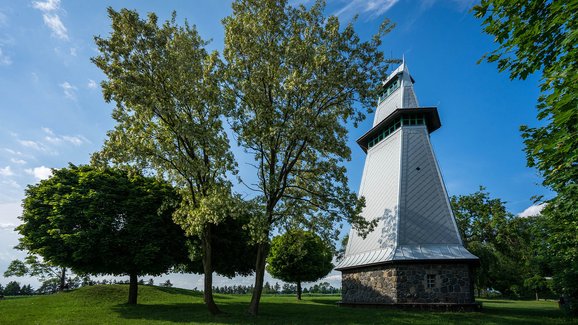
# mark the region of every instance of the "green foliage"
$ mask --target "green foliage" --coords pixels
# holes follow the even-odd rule
[[[194,26],[190,26],[186,21],[183,27],[177,25],[175,12],[172,18],[159,26],[156,15],[152,13],[145,19],[141,19],[137,12],[123,9],[118,12],[109,7],[108,12],[112,22],[112,32],[108,38],[95,37],[100,55],[92,59],[108,78],[101,83],[105,100],[117,103],[112,115],[117,122],[114,130],[108,132],[108,137],[101,152],[94,155],[93,160],[103,162],[111,161],[117,164],[134,164],[153,171],[158,175],[167,179],[178,188],[182,200],[173,217],[189,236],[200,235],[202,242],[206,300],[211,312],[218,313],[211,294],[213,262],[211,235],[212,225],[217,225],[227,218],[235,215],[236,201],[232,196],[226,174],[234,170],[235,165],[222,124],[224,101],[222,94],[222,76],[221,63],[217,52],[208,53],[204,48],[207,42],[202,40]]]
[[[53,264],[69,267],[78,272],[96,274],[130,275],[135,277],[146,274],[157,275],[167,272],[173,265],[186,259],[186,251],[184,247],[184,233],[171,219],[173,207],[178,201],[178,197],[170,185],[154,179],[144,177],[134,171],[108,168],[102,169],[89,166],[71,166],[53,171],[53,176],[27,188],[23,206],[22,224],[16,228],[22,237],[19,246]]]
[[[212,226],[211,236],[212,248],[216,254],[215,258],[212,263],[214,271],[220,275],[231,278],[235,276],[248,276],[252,274],[255,267],[256,249],[251,239],[250,232],[246,227],[251,218],[250,210],[245,209],[235,218],[228,218],[217,225]],[[198,273],[203,273],[202,259],[203,253],[201,236],[193,236],[188,238],[187,243],[189,254],[190,263],[180,266],[179,271]],[[239,201],[240,206],[246,203]]]
[[[324,17],[324,1],[317,1],[308,8],[304,6],[293,7],[285,0],[239,0],[234,2],[232,15],[224,19],[225,35],[224,57],[226,61],[227,95],[232,104],[231,124],[238,137],[238,143],[254,156],[258,181],[253,188],[259,193],[263,212],[251,223],[254,239],[259,243],[254,296],[250,308],[251,314],[256,314],[261,293],[270,233],[275,226],[300,225],[328,238],[337,238],[339,228],[334,225],[347,220],[364,235],[375,224],[359,216],[364,204],[348,186],[343,163],[350,158],[350,150],[347,144],[347,123],[356,123],[364,119],[364,112],[374,106],[378,88],[386,77],[387,63],[382,52],[378,51],[382,38],[393,26],[386,20],[371,41],[361,41],[352,24],[341,26],[337,17]]]
[[[566,304],[564,307],[572,314],[578,315],[578,217],[578,186],[573,184],[568,186],[563,190],[558,192],[558,195],[553,199],[549,201],[547,206],[542,210],[541,215],[538,219],[538,225],[542,230],[537,238],[539,245],[538,247],[540,255],[544,261],[552,270],[554,290],[563,297]]]
[[[21,288],[20,283],[15,281],[10,281],[6,286],[3,291],[5,296],[13,296],[20,295]]]
[[[27,275],[37,277],[43,283],[40,289],[43,293],[52,293],[64,290],[66,286],[70,288],[70,284],[66,284],[66,277],[67,269],[64,267],[53,265],[49,262],[42,261],[36,254],[28,254],[24,261],[17,260],[13,260],[8,267],[4,274],[5,277],[12,276],[22,277]],[[16,248],[25,250],[21,243]]]
[[[493,197],[492,199],[482,186],[479,191],[470,195],[452,196],[451,202],[458,227],[466,248],[480,259],[480,265],[476,273],[476,287],[478,291],[492,288],[506,294],[515,294],[513,288],[523,286],[523,280],[528,274],[533,252],[531,244],[531,228],[528,224],[532,219],[516,218],[506,210],[504,201]]]
[[[301,283],[315,281],[325,276],[333,269],[332,258],[332,250],[330,245],[312,232],[299,229],[290,229],[285,234],[277,236],[272,239],[269,257],[267,259],[267,271],[274,277],[286,282],[296,283],[298,299],[301,299]]]
[[[562,199],[555,198],[549,203],[553,206],[545,214],[544,225],[548,234],[544,243],[547,256],[551,257],[552,268],[560,286],[566,288],[560,293],[569,294],[575,302],[574,313],[578,315],[578,284],[575,278],[563,276],[578,273],[578,263],[574,248],[578,246],[575,215],[572,208],[578,205],[578,196],[573,188],[578,182],[578,47],[578,2],[571,0],[545,1],[541,0],[512,1],[499,0],[483,0],[474,9],[477,17],[483,19],[484,31],[493,36],[500,46],[484,58],[490,62],[497,61],[499,71],[509,71],[511,79],[517,78],[524,79],[532,73],[541,72],[541,94],[538,104],[538,119],[544,122],[543,126],[534,128],[522,125],[521,129],[524,140],[528,166],[537,168],[544,178],[543,184],[557,192]],[[568,251],[557,251],[552,247],[557,247]],[[568,208],[570,211],[560,211],[561,207]],[[563,223],[567,227],[557,227]]]

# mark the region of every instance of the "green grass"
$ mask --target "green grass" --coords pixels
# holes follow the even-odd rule
[[[139,286],[139,306],[130,306],[125,304],[129,286],[115,285],[83,287],[74,291],[47,296],[35,296],[23,298],[10,298],[0,301],[0,324],[167,324],[184,323],[207,324],[410,324],[569,324],[578,322],[563,317],[559,311],[555,302],[499,300],[482,300],[484,307],[482,312],[474,313],[454,313],[368,309],[337,307],[335,303],[339,300],[340,296],[304,296],[304,300],[299,302],[292,296],[263,296],[260,308],[260,316],[256,317],[249,316],[245,312],[251,297],[247,295],[216,295],[217,302],[226,314],[214,317],[209,315],[204,306],[200,295],[184,289]]]

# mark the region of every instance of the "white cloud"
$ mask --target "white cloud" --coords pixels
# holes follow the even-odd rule
[[[57,14],[43,14],[43,18],[44,22],[52,31],[52,35],[60,39],[67,40],[68,40],[68,35],[66,27],[64,25]]]
[[[536,216],[540,214],[543,209],[546,205],[546,203],[541,203],[543,204],[533,205],[527,208],[522,212],[518,214],[518,217],[523,217],[521,218],[527,217]]]
[[[50,12],[59,9],[60,4],[60,0],[47,0],[46,2],[36,1],[35,0],[32,4],[33,8],[37,9],[44,12]]]
[[[22,152],[13,150],[8,148],[3,148],[3,150],[13,155],[15,155],[22,156],[23,154]]]
[[[65,81],[64,83],[60,84],[60,87],[63,89],[65,97],[71,100],[76,100],[76,92],[77,88],[69,83],[70,82]]]
[[[52,36],[64,40],[68,40],[68,31],[62,22],[59,15],[53,12],[60,10],[60,0],[48,0],[44,2],[38,1],[34,1],[32,4],[33,8],[37,9],[43,12],[43,20],[46,26],[50,28],[52,32]]]
[[[7,179],[9,180],[4,180],[0,182],[1,185],[2,183],[2,187],[9,187],[15,189],[20,189],[21,187],[16,181],[12,179]]]
[[[13,171],[12,171],[10,166],[7,166],[3,168],[0,168],[0,176],[10,176],[14,175]]]
[[[335,13],[336,16],[352,16],[357,14],[364,15],[368,15],[370,19],[376,18],[382,15],[395,5],[399,0],[351,0],[349,3]]]
[[[12,163],[18,164],[22,165],[28,163],[25,160],[21,159],[12,158],[10,159]]]
[[[90,79],[89,80],[87,86],[88,88],[93,89],[97,88],[97,84],[94,80]]]
[[[0,223],[0,230],[13,230],[16,226],[15,224],[9,223]]]
[[[52,171],[50,168],[43,166],[39,166],[41,167],[36,167],[32,169],[26,169],[25,172],[31,175],[40,180],[43,180],[48,178],[52,175]]]
[[[8,55],[4,54],[2,48],[0,48],[0,66],[7,66],[12,64],[12,60]]]
[[[70,48],[69,52],[71,56],[77,56],[77,49],[75,48]]]
[[[38,142],[37,142],[30,140],[18,140],[18,141],[22,146],[36,150],[41,151],[46,151],[46,150],[45,146]]]
[[[44,138],[44,140],[52,144],[60,144],[66,142],[72,144],[76,146],[82,145],[84,143],[90,142],[89,140],[84,137],[80,135],[75,136],[63,135],[56,135],[51,129],[46,127],[42,127],[41,129],[47,134]]]

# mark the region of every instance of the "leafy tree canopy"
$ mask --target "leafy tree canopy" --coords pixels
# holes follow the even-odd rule
[[[118,11],[109,8],[108,13],[112,23],[112,33],[106,38],[98,36],[95,40],[100,54],[92,60],[108,78],[101,83],[105,100],[116,103],[112,116],[118,122],[113,130],[108,132],[108,137],[102,150],[93,157],[94,161],[132,164],[151,169],[174,184],[180,193],[182,200],[173,217],[189,236],[200,236],[203,245],[204,285],[205,302],[212,313],[219,313],[212,297],[212,253],[211,240],[213,227],[234,213],[236,206],[226,174],[235,170],[235,163],[229,147],[228,139],[222,125],[225,104],[222,94],[222,76],[221,63],[217,52],[208,53],[205,49],[207,42],[202,39],[194,27],[185,22],[183,27],[177,25],[175,12],[171,19],[159,26],[157,16],[151,12],[146,19],[141,19],[137,12],[125,9]]]
[[[297,296],[300,301],[301,298],[301,286],[302,282],[310,282],[315,281],[325,276],[333,269],[332,258],[332,247],[328,243],[323,241],[320,237],[312,232],[299,229],[291,229],[284,234],[273,238],[271,244],[271,249],[269,257],[267,259],[267,271],[274,277],[284,281],[297,284]]]
[[[135,171],[108,168],[102,169],[89,166],[71,166],[53,171],[53,176],[27,188],[23,205],[22,224],[16,228],[21,235],[20,246],[33,254],[37,254],[53,264],[69,267],[81,273],[122,275],[130,275],[131,281],[129,303],[136,303],[136,282],[138,276],[147,274],[158,275],[167,272],[173,265],[186,259],[186,254],[183,231],[173,222],[171,216],[178,198],[172,187],[165,183],[152,178],[143,177]]]
[[[576,220],[573,208],[578,205],[577,187],[578,183],[578,46],[578,2],[573,0],[546,1],[542,0],[509,1],[504,0],[482,0],[479,5],[474,7],[475,15],[482,20],[485,32],[494,36],[499,47],[484,57],[488,62],[497,62],[499,71],[508,71],[512,79],[517,78],[524,79],[532,73],[541,72],[541,94],[538,104],[538,119],[544,122],[543,126],[535,127],[521,126],[522,134],[524,140],[528,166],[537,168],[544,178],[543,184],[557,192],[558,196],[550,201],[551,206],[543,213],[545,232],[549,234],[544,239],[546,253],[556,274],[555,279],[561,288],[574,313],[578,315],[578,284],[574,275],[578,273],[578,256],[573,248],[578,247]],[[558,227],[561,223],[566,227]]]
[[[336,16],[324,16],[324,1],[317,1],[308,8],[304,6],[292,7],[287,0],[239,0],[234,2],[232,15],[224,19],[225,35],[224,57],[226,61],[227,95],[231,103],[236,104],[232,108],[231,124],[238,137],[239,144],[254,156],[258,182],[247,185],[258,192],[263,212],[251,223],[254,238],[259,243],[257,258],[255,287],[249,312],[257,315],[263,284],[264,271],[271,231],[277,226],[291,224],[288,220],[293,219],[320,234],[329,233],[337,239],[337,223],[348,221],[362,233],[367,232],[372,224],[361,217],[360,212],[364,204],[348,186],[343,162],[350,158],[350,150],[347,144],[347,123],[355,124],[364,118],[364,113],[374,107],[378,88],[386,77],[387,61],[378,49],[382,37],[393,27],[388,21],[384,22],[376,35],[369,41],[361,41],[352,24],[342,26]]]

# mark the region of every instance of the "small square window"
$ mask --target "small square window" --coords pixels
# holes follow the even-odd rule
[[[436,275],[434,274],[427,274],[427,288],[434,288],[435,286],[436,279]]]

